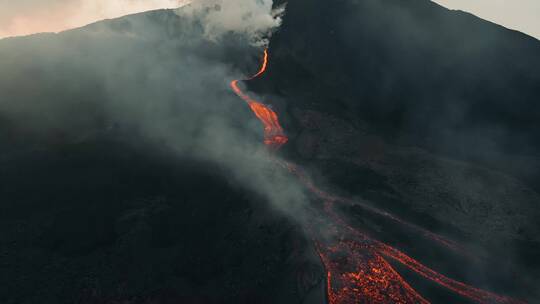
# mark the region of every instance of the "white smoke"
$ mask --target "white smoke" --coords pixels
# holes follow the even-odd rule
[[[227,33],[233,32],[245,35],[253,45],[265,45],[271,32],[280,25],[283,8],[272,9],[273,0],[136,0],[45,0],[10,1],[0,0],[0,38],[12,36],[25,35],[41,32],[57,32],[73,28],[103,19],[114,18],[127,14],[162,8],[181,8],[176,12],[183,17],[194,17],[200,22],[204,29],[206,38],[215,41]]]
[[[210,40],[215,41],[220,39],[223,35],[231,32],[246,35],[251,43],[258,46],[265,45],[268,43],[268,38],[274,30],[280,26],[284,10],[283,6],[273,10],[273,0],[198,0],[177,11],[180,16],[187,16],[197,18],[201,23],[204,29],[205,36]]]

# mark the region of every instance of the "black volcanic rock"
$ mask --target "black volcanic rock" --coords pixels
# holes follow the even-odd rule
[[[527,180],[536,188],[539,169],[540,76],[537,72],[540,68],[540,41],[515,31],[509,30],[464,12],[447,10],[428,0],[401,1],[397,0],[363,0],[311,1],[295,0],[288,2],[286,15],[282,26],[271,42],[272,63],[264,81],[271,82],[275,88],[295,100],[293,105],[335,114],[353,121],[362,120],[369,123],[372,131],[402,145],[421,146],[431,151],[465,160],[472,160],[507,171]]]
[[[226,180],[226,171],[216,165],[178,158],[166,151],[150,151],[144,146],[134,146],[121,141],[102,138],[4,158],[1,162],[2,169],[0,194],[2,198],[1,215],[2,229],[0,234],[2,277],[0,296],[1,303],[193,303],[273,303],[284,277],[295,276],[293,262],[286,260],[300,248],[290,247],[295,243],[302,244],[302,237],[290,222],[266,207],[265,200],[239,185]]]
[[[504,283],[498,286],[533,294],[540,274],[540,265],[535,257],[540,253],[540,226],[537,219],[540,214],[540,128],[540,76],[536,72],[540,67],[540,41],[521,33],[507,29],[460,11],[451,11],[429,1],[367,0],[308,1],[288,1],[284,23],[271,42],[269,71],[253,87],[263,92],[272,93],[291,140],[285,148],[288,156],[312,169],[330,189],[370,201],[424,226],[477,247],[487,247],[497,266],[521,273],[529,285]],[[484,276],[494,278],[491,272]]]
[[[509,30],[460,11],[451,11],[429,1],[360,0],[316,1],[289,1],[283,25],[270,42],[270,68],[257,85],[260,90],[275,92],[292,143],[286,148],[291,156],[321,169],[320,161],[331,159],[349,164],[338,168],[360,167],[357,175],[366,175],[366,167],[378,173],[387,187],[407,198],[407,204],[444,220],[448,217],[447,207],[454,209],[463,216],[450,217],[455,221],[476,223],[484,216],[488,229],[469,228],[464,230],[488,236],[500,226],[509,239],[538,240],[540,228],[535,219],[539,213],[540,147],[539,117],[540,77],[535,71],[540,68],[540,41],[518,32]],[[355,173],[339,174],[335,168],[331,184],[347,188],[351,193],[367,195],[360,184],[367,182],[346,182],[347,178],[355,181]]]

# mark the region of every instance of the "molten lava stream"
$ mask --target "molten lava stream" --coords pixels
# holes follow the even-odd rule
[[[233,80],[230,84],[233,91],[248,104],[256,116],[264,125],[264,144],[268,147],[274,150],[278,149],[288,141],[288,137],[284,133],[283,129],[280,124],[276,113],[268,106],[258,101],[251,98],[240,89],[239,84],[240,80]],[[266,70],[268,62],[268,52],[265,48],[263,62],[260,69],[257,73],[245,80],[251,80],[256,78],[263,74]]]
[[[340,277],[336,278],[334,283],[327,283],[330,287],[337,285],[336,291],[329,289],[328,296],[331,303],[428,303],[420,300],[410,301],[412,297],[420,297],[399,275],[391,276],[395,271],[388,263],[384,257],[390,258],[402,264],[423,277],[453,292],[478,303],[491,304],[518,304],[523,302],[486,291],[449,278],[433,270],[395,248],[373,239],[361,231],[350,226],[333,210],[333,201],[326,201],[325,206],[325,211],[331,218],[338,235],[347,236],[348,240],[338,239],[337,244],[329,248],[336,248],[344,252],[349,252],[346,260],[337,258],[338,262],[333,261],[318,248],[319,254],[326,268],[342,274]],[[357,280],[358,276],[352,273],[365,274],[370,271],[380,274],[385,274],[381,278],[388,284],[392,285],[394,289],[387,289],[386,300],[382,302],[381,294],[376,297],[369,296],[368,299],[362,298],[362,301],[353,301],[343,300],[332,302],[332,298],[349,299],[352,295],[346,293],[352,289],[338,286],[370,286],[379,280],[368,277],[370,283]],[[363,260],[354,258],[359,252],[368,252],[364,256],[369,262],[370,269]],[[400,285],[401,291],[397,289]],[[378,300],[372,302],[373,298]]]
[[[340,202],[362,207],[366,210],[385,217],[405,226],[431,240],[458,252],[461,248],[453,242],[413,224],[406,222],[387,212],[361,203],[329,194],[316,187],[303,171],[291,163],[275,159],[276,163],[285,168],[299,179],[304,186],[324,202],[324,212],[320,213],[322,226],[312,223],[308,229],[315,239],[316,249],[327,272],[327,297],[330,304],[384,303],[419,304],[426,304],[430,302],[424,298],[407,283],[388,262],[386,257],[402,264],[426,279],[436,283],[461,296],[482,304],[494,303],[501,304],[517,304],[522,302],[479,289],[449,278],[429,268],[395,248],[373,239],[360,230],[351,226],[335,212],[335,203]],[[251,98],[240,89],[239,84],[240,80],[233,80],[230,84],[233,91],[249,105],[251,109],[264,126],[264,144],[272,150],[277,150],[288,141],[276,113],[268,106]],[[268,63],[268,53],[265,49],[262,64],[258,72],[245,80],[252,80],[262,75],[266,70]]]
[[[338,242],[330,246],[323,246],[317,243],[317,251],[327,271],[327,295],[329,304],[384,303],[421,303],[425,304],[429,303],[404,280],[382,256],[366,248],[355,248],[352,251],[347,242]]]

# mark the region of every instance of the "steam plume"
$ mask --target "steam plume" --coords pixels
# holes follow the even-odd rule
[[[267,44],[267,38],[281,23],[281,17],[284,11],[284,6],[273,10],[273,0],[202,0],[191,2],[189,6],[184,8],[178,12],[182,16],[189,16],[197,18],[202,24],[206,38],[215,41],[219,40],[223,35],[231,32],[247,36],[252,44],[258,46],[262,46]]]

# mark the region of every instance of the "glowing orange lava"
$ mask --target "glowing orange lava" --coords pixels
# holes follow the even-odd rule
[[[386,260],[391,259],[403,265],[423,277],[461,296],[482,304],[519,304],[523,302],[482,290],[452,279],[431,269],[397,249],[372,238],[366,233],[348,224],[335,210],[335,204],[339,203],[359,207],[390,220],[411,230],[436,243],[463,255],[468,256],[467,252],[460,246],[454,242],[411,223],[405,221],[396,216],[360,201],[356,201],[333,195],[319,189],[299,167],[286,161],[275,159],[276,163],[297,177],[306,188],[324,203],[324,207],[320,214],[321,225],[316,224],[317,219],[307,229],[315,241],[316,249],[327,272],[327,299],[330,304],[373,304],[377,303],[426,304],[431,303],[413,289]],[[273,149],[278,149],[288,141],[279,122],[277,114],[269,107],[251,98],[240,89],[239,84],[240,80],[233,80],[230,85],[234,92],[247,103],[256,116],[264,124],[264,144]],[[265,49],[263,61],[259,71],[247,80],[257,78],[265,72],[268,64],[268,53]]]
[[[348,225],[334,210],[334,202],[330,200],[325,203],[325,213],[332,218],[338,235],[348,236],[344,238],[337,238],[334,244],[324,250],[330,249],[330,253],[340,251],[345,253],[346,259],[326,254],[318,246],[318,251],[325,266],[328,271],[342,274],[329,284],[328,298],[331,304],[366,303],[430,303],[413,290],[405,280],[398,275],[394,275],[395,270],[388,263],[385,258],[390,258],[402,264],[423,277],[444,287],[466,298],[482,304],[518,304],[523,302],[482,290],[447,277],[431,269],[397,249],[371,238],[365,233]],[[379,284],[381,279],[384,283],[386,300],[382,300],[381,295],[371,291],[373,286]],[[358,276],[344,275],[349,273],[364,274],[371,272],[382,277],[378,278],[372,274],[368,276],[363,276],[364,280],[354,280]],[[371,290],[360,295],[349,294],[350,290],[355,289]]]
[[[410,286],[403,279],[382,256],[373,253],[369,250],[357,248],[350,248],[344,243],[338,243],[333,246],[318,246],[317,250],[327,270],[327,295],[329,304],[354,303],[419,303],[426,304],[430,303],[420,295]],[[332,276],[336,273],[336,277]]]
[[[288,137],[284,133],[283,129],[280,124],[276,113],[268,106],[252,98],[246,94],[240,89],[239,84],[240,80],[232,80],[230,85],[234,92],[248,104],[256,116],[264,125],[264,143],[266,146],[276,150],[288,141]],[[263,61],[261,67],[257,73],[245,80],[245,81],[254,79],[263,74],[266,70],[268,62],[268,53],[265,49]]]

